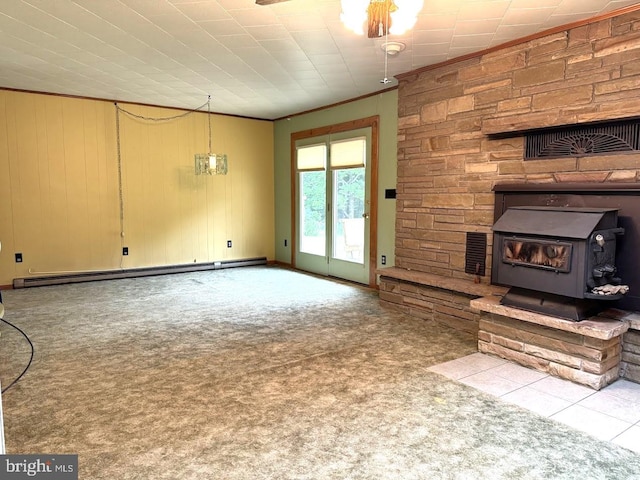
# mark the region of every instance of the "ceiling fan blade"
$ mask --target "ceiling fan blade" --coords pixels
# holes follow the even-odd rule
[[[255,4],[256,3],[258,5],[267,5],[284,2],[290,0],[256,0]]]

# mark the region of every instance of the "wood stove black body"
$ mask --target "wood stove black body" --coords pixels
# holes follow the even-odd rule
[[[618,226],[618,208],[548,205],[514,205],[504,208],[493,227],[494,237],[492,256],[492,283],[512,287],[502,300],[503,304],[578,321],[597,314],[624,297],[624,288],[609,288],[622,284],[616,264],[617,239],[624,234],[624,229]]]

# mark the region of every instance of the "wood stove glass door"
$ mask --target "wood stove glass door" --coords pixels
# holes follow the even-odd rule
[[[365,284],[369,282],[369,226],[370,144],[371,129],[367,128],[305,140],[296,146],[297,183],[296,188],[296,267],[316,273],[345,279]]]

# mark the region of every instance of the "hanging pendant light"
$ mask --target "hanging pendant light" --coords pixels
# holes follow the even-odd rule
[[[212,153],[212,136],[211,125],[210,98],[209,94],[207,103],[208,127],[208,153],[204,154],[195,154],[195,174],[200,175],[204,174],[211,175],[225,175],[228,173],[227,154],[218,154]]]

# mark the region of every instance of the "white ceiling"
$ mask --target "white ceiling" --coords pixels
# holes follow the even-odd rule
[[[293,0],[269,6],[258,6],[250,0],[0,0],[0,87],[83,96],[191,109],[203,105],[211,94],[211,111],[264,119],[275,119],[376,92],[394,86],[383,84],[385,60],[381,47],[385,39],[371,39],[353,34],[340,23],[340,0]],[[406,44],[406,50],[395,57],[388,57],[388,77],[488,48],[525,36],[639,3],[625,0],[424,0],[424,7],[413,30],[405,35],[388,37]]]

